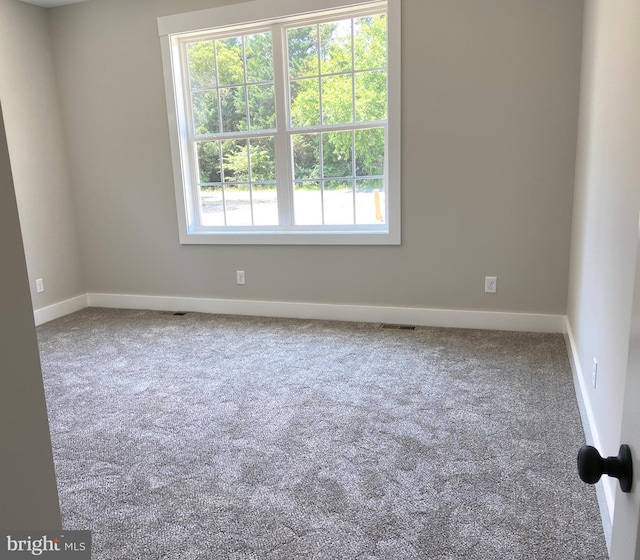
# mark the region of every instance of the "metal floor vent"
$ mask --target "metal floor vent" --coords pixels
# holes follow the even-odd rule
[[[416,327],[412,325],[407,325],[387,324],[381,324],[381,328],[387,329],[402,330],[415,330]]]

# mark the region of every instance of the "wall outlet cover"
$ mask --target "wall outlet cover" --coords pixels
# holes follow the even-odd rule
[[[485,293],[496,293],[497,289],[497,277],[491,277],[487,276],[486,278],[485,276]]]

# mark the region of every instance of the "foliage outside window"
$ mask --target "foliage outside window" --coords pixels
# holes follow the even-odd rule
[[[196,32],[176,33],[168,37],[176,130],[173,140],[175,170],[182,243],[399,243],[399,224],[393,222],[398,218],[399,180],[390,174],[390,157],[398,157],[400,151],[390,147],[389,114],[389,20],[386,2],[362,3],[348,9],[335,9],[250,23],[241,22]],[[265,6],[264,1],[248,3],[256,7]]]

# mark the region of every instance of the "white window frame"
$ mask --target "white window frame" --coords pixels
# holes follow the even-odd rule
[[[401,170],[400,96],[401,66],[400,0],[268,0],[255,0],[248,2],[158,18],[158,28],[161,44],[179,231],[180,244],[353,245],[399,245],[401,240],[400,214]],[[356,8],[378,8],[387,4],[387,130],[385,178],[385,223],[368,226],[325,226],[229,227],[212,229],[196,228],[192,217],[196,211],[191,193],[196,180],[190,168],[187,113],[184,95],[180,41],[187,34],[231,26],[252,28],[277,23],[285,24],[301,16],[333,10],[337,17]],[[276,153],[277,165],[291,165],[282,154]]]

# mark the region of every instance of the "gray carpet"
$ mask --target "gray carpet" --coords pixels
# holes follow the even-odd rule
[[[533,559],[607,559],[594,489],[577,479],[576,452],[584,441],[563,337],[555,335],[430,328],[394,330],[366,324],[136,311],[87,309],[39,327],[38,331],[64,528],[93,530],[94,560],[135,559]]]

